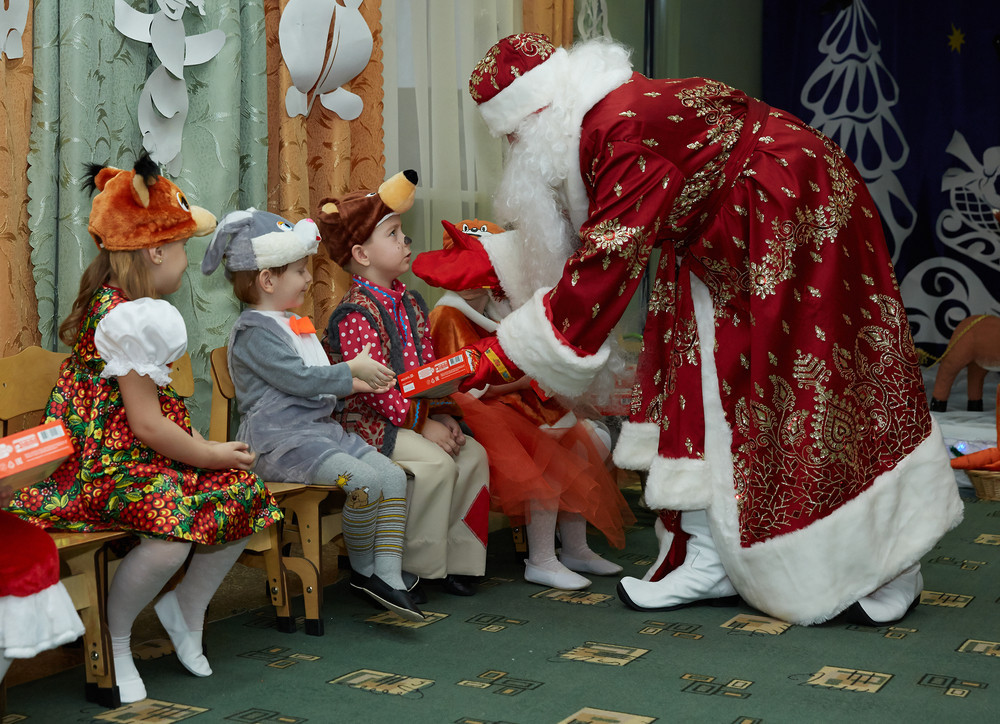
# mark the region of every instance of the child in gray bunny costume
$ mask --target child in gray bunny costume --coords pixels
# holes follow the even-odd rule
[[[353,571],[351,583],[390,610],[409,620],[425,620],[408,590],[400,567],[407,510],[405,471],[356,435],[345,431],[331,416],[341,398],[358,391],[383,392],[394,383],[393,371],[364,354],[346,363],[331,365],[308,318],[295,316],[289,310],[302,304],[311,279],[308,257],[317,251],[319,235],[316,225],[309,218],[293,225],[276,214],[252,209],[231,212],[220,221],[202,263],[202,273],[211,274],[221,262],[239,300],[248,305],[237,320],[229,337],[228,360],[241,418],[238,435],[257,455],[254,471],[268,480],[339,486],[349,495],[343,511],[343,534]]]

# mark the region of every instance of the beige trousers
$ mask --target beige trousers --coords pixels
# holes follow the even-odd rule
[[[403,552],[403,569],[428,579],[442,578],[448,574],[481,576],[485,571],[486,547],[489,502],[488,487],[489,472],[486,450],[478,443],[469,437],[455,459],[437,445],[412,430],[399,429],[392,459],[409,473],[407,497],[409,502]]]

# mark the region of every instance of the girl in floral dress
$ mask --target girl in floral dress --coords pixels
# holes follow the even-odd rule
[[[245,444],[207,442],[192,426],[184,403],[170,385],[170,364],[185,354],[186,328],[179,312],[161,297],[178,290],[187,267],[186,238],[212,232],[216,219],[206,210],[189,205],[177,186],[156,173],[156,166],[142,158],[133,171],[93,167],[93,184],[100,192],[94,199],[89,228],[101,251],[85,271],[70,315],[59,328],[62,340],[72,347],[46,409],[46,420],[62,420],[77,450],[48,480],[18,493],[8,510],[41,526],[81,531],[126,530],[138,533],[141,542],[123,558],[110,587],[107,613],[117,681],[122,703],[145,699],[145,688],[131,656],[130,635],[135,617],[159,592],[195,549],[186,573],[176,588],[161,597],[155,609],[184,667],[199,677],[212,674],[202,650],[202,629],[208,602],[241,552],[249,536],[280,519],[281,514],[257,476],[250,472],[254,457]]]

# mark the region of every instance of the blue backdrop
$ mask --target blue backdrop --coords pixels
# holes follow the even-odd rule
[[[990,209],[1000,209],[1000,3],[996,0],[853,0],[764,0],[763,101],[792,112],[837,141],[860,168],[879,206],[917,347],[939,355],[958,321],[973,313],[1000,314],[1000,227]]]

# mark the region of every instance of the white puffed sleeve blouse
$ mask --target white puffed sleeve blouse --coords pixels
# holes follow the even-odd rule
[[[170,384],[170,364],[185,354],[187,340],[185,323],[180,313],[168,302],[161,299],[141,298],[136,300],[122,303],[112,309],[100,320],[95,331],[94,342],[98,352],[106,364],[101,376],[105,378],[121,376],[133,371],[149,377],[160,387]]]

